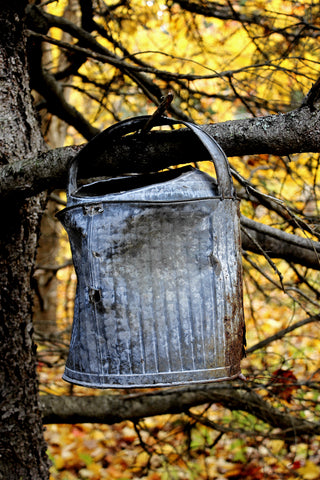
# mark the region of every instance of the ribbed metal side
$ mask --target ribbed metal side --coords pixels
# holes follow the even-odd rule
[[[149,204],[136,202],[115,203],[101,202],[84,211],[84,207],[75,207],[65,211],[63,220],[68,229],[78,281],[72,337],[64,378],[72,382],[97,388],[155,386],[197,382],[215,381],[240,374],[243,323],[241,281],[241,268],[239,259],[238,230],[238,205],[236,200],[216,198],[172,204],[160,203]]]

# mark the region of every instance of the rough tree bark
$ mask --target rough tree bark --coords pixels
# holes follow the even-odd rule
[[[37,243],[39,224],[44,205],[44,194],[25,201],[12,198],[10,202],[2,202],[0,209],[0,299],[1,303],[0,320],[0,408],[1,424],[0,447],[0,480],[45,480],[48,476],[48,468],[41,416],[38,404],[38,385],[36,373],[35,346],[32,339],[31,306],[31,291],[30,282]],[[33,111],[25,53],[26,47],[24,38],[22,19],[27,1],[18,0],[9,2],[0,0],[0,162],[3,164],[33,157],[43,151],[44,147],[38,123]]]

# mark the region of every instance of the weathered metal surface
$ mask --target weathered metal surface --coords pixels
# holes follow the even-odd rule
[[[240,252],[239,203],[235,197],[227,163],[220,149],[215,149],[213,159],[216,167],[218,182],[199,170],[184,168],[158,174],[97,182],[77,188],[77,162],[71,166],[67,208],[58,215],[68,232],[78,281],[71,343],[64,378],[73,383],[98,388],[163,386],[177,384],[215,381],[237,377],[240,373],[240,361],[242,357],[244,324],[242,302],[242,276]],[[142,120],[129,126],[124,124],[121,134],[142,125]],[[212,152],[213,139],[206,135],[207,148]],[[194,133],[199,131],[192,125]]]

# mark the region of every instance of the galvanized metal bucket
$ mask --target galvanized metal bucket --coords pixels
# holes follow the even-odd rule
[[[242,303],[242,274],[240,252],[239,203],[235,195],[227,160],[222,150],[210,135],[195,125],[162,117],[157,124],[184,124],[202,141],[215,165],[217,181],[201,171],[188,167],[160,173],[97,181],[79,187],[77,181],[79,161],[91,161],[91,141],[75,158],[70,168],[67,207],[57,215],[68,232],[78,281],[70,349],[63,378],[71,383],[98,388],[154,387],[225,380],[239,376],[244,347],[244,323]],[[98,144],[108,148],[108,142],[143,127],[149,117],[143,116],[121,122],[108,129],[93,140],[95,152]]]

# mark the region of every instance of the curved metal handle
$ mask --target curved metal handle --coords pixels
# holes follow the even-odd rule
[[[78,166],[80,162],[86,158],[90,158],[92,149],[97,157],[105,151],[105,146],[109,138],[119,137],[136,131],[143,127],[150,117],[149,115],[145,115],[124,120],[108,128],[96,136],[75,156],[70,165],[69,173],[68,194],[71,197],[77,188],[77,182]],[[160,117],[153,126],[182,124],[190,129],[198,137],[209,153],[214,164],[218,182],[218,193],[221,198],[228,197],[234,197],[234,189],[230,170],[227,158],[219,144],[215,141],[213,137],[198,126],[192,123],[187,122],[166,117]]]

